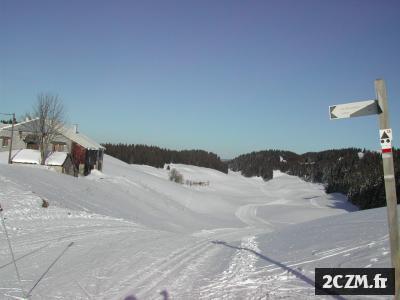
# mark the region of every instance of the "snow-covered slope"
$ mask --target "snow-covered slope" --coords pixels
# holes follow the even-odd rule
[[[298,296],[302,298],[312,297],[313,289],[307,279],[313,281],[312,271],[316,265],[333,266],[342,264],[355,267],[388,265],[387,252],[386,221],[383,210],[359,212],[340,195],[326,195],[321,185],[311,184],[292,176],[275,172],[273,181],[265,182],[258,178],[246,178],[235,172],[226,174],[210,169],[176,164],[172,165],[188,180],[209,182],[209,186],[188,186],[168,181],[168,171],[147,166],[129,165],[105,155],[104,172],[94,171],[90,176],[75,178],[43,168],[21,165],[5,165],[7,156],[0,152],[0,202],[4,208],[7,226],[16,254],[25,292],[30,290],[52,262],[62,253],[61,257],[31,292],[31,299],[123,299],[130,294],[140,299],[161,299],[160,291],[174,299],[233,299]],[[2,230],[0,234],[0,299],[21,295]],[[42,198],[50,202],[49,208],[41,208]]]
[[[251,235],[243,238],[238,242],[228,242],[224,239],[213,242],[228,254],[234,254],[233,259],[228,263],[225,271],[210,280],[200,288],[204,299],[290,299],[294,298],[303,299],[322,298],[314,296],[314,268],[355,267],[361,268],[376,267],[390,267],[390,257],[386,216],[386,207],[324,218],[287,227],[269,234]],[[347,296],[339,299],[392,299],[388,296]]]

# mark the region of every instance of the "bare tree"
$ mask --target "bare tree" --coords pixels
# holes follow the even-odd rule
[[[47,93],[42,93],[37,96],[37,101],[33,108],[33,117],[38,119],[36,122],[33,122],[33,130],[38,139],[39,147],[41,154],[41,164],[44,165],[48,147],[55,137],[60,134],[60,131],[63,127],[65,123],[65,110],[63,105],[58,95],[55,95]]]

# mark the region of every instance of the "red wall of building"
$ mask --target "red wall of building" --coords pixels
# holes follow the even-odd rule
[[[84,164],[85,164],[86,153],[86,149],[78,144],[74,143],[72,145],[72,152],[71,150],[73,160],[75,165]]]

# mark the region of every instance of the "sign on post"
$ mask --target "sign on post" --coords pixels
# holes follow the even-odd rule
[[[330,119],[348,118],[375,114],[379,114],[380,141],[382,150],[382,158],[384,177],[388,219],[391,254],[391,260],[393,268],[395,268],[395,299],[400,299],[400,264],[399,233],[397,210],[397,204],[396,185],[393,160],[392,145],[392,131],[389,124],[389,116],[385,83],[382,79],[376,79],[375,86],[377,100],[370,100],[345,104],[335,105],[329,107]]]
[[[335,105],[329,107],[330,119],[336,119],[356,117],[376,114],[380,113],[379,105],[377,100],[368,100],[364,101],[356,102],[351,103]]]
[[[392,130],[390,129],[381,129],[380,132],[380,140],[382,151],[382,153],[385,153],[392,152]]]

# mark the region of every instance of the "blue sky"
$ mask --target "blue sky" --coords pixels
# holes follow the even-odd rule
[[[224,159],[252,151],[273,148],[300,152],[352,146],[371,149],[379,149],[377,116],[331,121],[328,117],[328,105],[371,99],[375,98],[374,79],[383,77],[386,81],[395,146],[399,146],[400,120],[400,1],[318,1],[48,1],[17,1],[0,0],[0,112],[16,112],[18,116],[30,110],[39,92],[54,92],[62,97],[71,123],[79,123],[81,131],[101,142],[145,143],[176,149],[200,148],[218,153]]]

